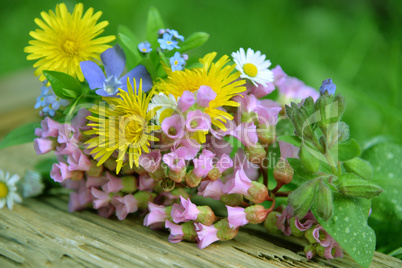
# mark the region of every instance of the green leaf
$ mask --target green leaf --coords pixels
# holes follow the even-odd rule
[[[184,42],[179,45],[181,47],[177,50],[180,52],[184,52],[195,48],[200,46],[206,42],[209,38],[209,34],[208,34],[204,32],[197,32],[192,34],[187,38],[186,38]]]
[[[151,45],[151,47],[155,50],[158,46],[158,41],[157,43],[158,35],[158,31],[165,28],[162,19],[158,10],[154,7],[150,7],[148,14],[147,23],[147,40]]]
[[[372,164],[374,173],[371,181],[382,187],[384,191],[379,197],[373,199],[373,217],[389,220],[396,219],[402,220],[402,167],[401,163],[402,157],[402,146],[394,143],[381,143],[383,144],[378,144],[368,149],[363,153],[362,158],[366,160]]]
[[[338,144],[332,147],[330,150],[331,155],[336,162],[336,160],[341,161],[346,161],[354,158],[359,156],[361,153],[361,148],[359,144],[354,139],[350,139],[350,140]]]
[[[32,142],[36,137],[34,134],[35,128],[39,128],[40,127],[40,123],[34,123],[32,122],[18,127],[7,134],[4,138],[0,143],[0,149],[16,145]]]
[[[165,55],[162,51],[159,50],[158,52],[159,56],[164,63],[169,66],[170,64]]]
[[[124,51],[126,55],[127,60],[129,69],[131,69],[137,66],[139,62],[141,62],[143,59],[138,49],[138,41],[135,36],[134,38],[133,36],[130,37],[122,33],[119,33],[118,36],[120,42],[119,42]]]
[[[370,205],[370,201],[360,199],[343,197],[342,195],[336,194],[334,197],[333,217],[327,222],[323,219],[319,217],[315,206],[312,207],[312,211],[317,220],[323,227],[342,247],[355,261],[363,267],[367,267],[370,265],[375,249],[375,245],[376,239],[374,231],[368,226],[367,221]]]
[[[73,77],[67,74],[62,72],[44,70],[43,73],[47,79],[51,84],[54,92],[57,96],[63,99],[69,99],[74,98],[76,98],[71,96],[75,94],[77,95],[75,96],[79,96],[81,92],[81,83]]]
[[[81,94],[74,102],[74,103],[67,108],[64,112],[65,115],[70,116],[71,116],[75,109],[75,108],[82,96]]]
[[[283,141],[291,144],[297,147],[300,147],[301,145],[301,139],[299,137],[292,135],[282,135],[284,136],[279,136],[277,140],[279,141]]]
[[[186,69],[200,68],[204,67],[202,66],[204,65],[198,62],[196,62],[191,64],[187,66],[186,65]]]
[[[313,179],[317,177],[318,176],[313,173],[309,173],[311,172],[306,171],[300,160],[295,158],[287,158],[288,161],[291,166],[294,170],[297,176],[301,178],[304,181]],[[291,181],[294,182],[294,179]],[[301,183],[300,181],[299,185]]]
[[[54,163],[58,163],[56,156],[51,158],[47,158],[42,160],[35,165],[34,169],[40,173],[43,174],[49,174],[52,168],[52,166]]]

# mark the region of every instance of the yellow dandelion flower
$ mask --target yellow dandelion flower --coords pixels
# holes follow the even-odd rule
[[[194,92],[198,90],[201,85],[208,86],[217,94],[215,99],[210,101],[209,105],[204,112],[210,115],[212,124],[213,124],[223,130],[227,130],[225,126],[222,122],[227,122],[227,120],[233,120],[233,115],[219,109],[220,107],[227,106],[238,107],[239,103],[230,99],[247,89],[243,86],[246,82],[243,80],[237,80],[241,74],[238,72],[231,74],[235,67],[235,65],[225,65],[229,60],[229,56],[225,55],[219,59],[216,63],[212,63],[217,53],[213,52],[206,55],[201,59],[199,61],[204,67],[172,72],[170,68],[164,68],[168,75],[168,78],[159,82],[155,86],[156,89],[166,94],[172,94],[176,99],[182,95],[185,90],[188,90]]]
[[[88,147],[86,148],[92,149],[91,154],[96,154],[94,158],[100,158],[98,166],[105,162],[116,150],[118,152],[116,173],[120,172],[126,157],[126,153],[128,153],[128,161],[131,169],[134,162],[137,167],[142,150],[147,153],[149,152],[150,141],[156,141],[160,140],[150,133],[161,128],[155,125],[151,125],[150,120],[155,116],[158,106],[148,111],[148,106],[153,94],[152,92],[147,95],[142,91],[142,79],[137,93],[136,83],[134,78],[134,90],[131,85],[129,79],[127,79],[128,92],[119,89],[118,97],[105,97],[102,99],[106,102],[106,106],[103,102],[98,105],[93,106],[90,110],[94,116],[86,117],[92,122],[87,124],[93,128],[84,133],[88,135],[97,135],[87,141]]]
[[[100,54],[110,47],[106,44],[114,40],[115,36],[96,37],[103,32],[108,23],[107,21],[96,23],[102,14],[101,10],[94,14],[93,8],[89,8],[83,16],[83,3],[76,4],[73,12],[69,13],[64,2],[56,6],[55,14],[51,9],[49,13],[41,12],[42,20],[37,18],[33,21],[42,29],[37,29],[29,33],[35,40],[29,41],[30,46],[25,47],[24,51],[30,55],[26,56],[28,60],[37,60],[33,67],[37,68],[34,73],[42,82],[46,79],[42,72],[45,70],[60,71],[76,77],[81,81],[85,81],[79,65],[80,61],[92,60],[100,60]]]

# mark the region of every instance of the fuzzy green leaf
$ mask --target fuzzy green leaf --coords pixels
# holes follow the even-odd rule
[[[367,225],[367,219],[370,207],[370,201],[361,199],[344,197],[337,193],[334,197],[333,217],[328,221],[326,221],[319,216],[315,206],[312,207],[312,212],[322,226],[342,247],[355,261],[363,267],[369,267],[375,250],[376,237],[374,231]]]
[[[32,142],[36,137],[34,134],[35,128],[39,128],[40,127],[40,123],[29,123],[16,128],[8,133],[0,143],[0,149],[16,145]]]
[[[361,148],[359,144],[354,139],[350,139],[350,140],[338,144],[334,146],[330,149],[330,152],[334,160],[345,161],[352,159],[359,156],[361,153]]]
[[[402,156],[402,146],[397,144],[389,143],[380,143],[368,149],[363,153],[362,158],[368,161],[372,164],[374,173],[372,181],[382,187],[384,191],[379,197],[373,199],[373,217],[385,217],[387,220],[396,219],[402,220],[402,166],[401,162]]]
[[[283,141],[291,144],[297,147],[300,147],[301,145],[301,139],[299,137],[292,135],[282,135],[284,136],[279,136],[277,140],[279,141]]]

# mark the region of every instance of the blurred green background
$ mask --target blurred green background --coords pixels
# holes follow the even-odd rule
[[[210,39],[205,45],[191,52],[192,55],[201,56],[211,51],[217,51],[220,55],[229,54],[240,47],[258,49],[271,60],[274,66],[278,64],[291,76],[296,76],[312,87],[318,89],[323,79],[332,78],[337,87],[337,92],[346,96],[347,108],[344,119],[350,126],[351,134],[361,145],[366,146],[376,140],[389,140],[402,144],[402,95],[399,89],[401,81],[402,1],[392,0],[285,1],[281,0],[201,0],[197,1],[179,0],[175,1],[157,0],[146,1],[130,0],[82,0],[85,8],[94,7],[96,11],[103,11],[102,19],[111,22],[104,34],[116,34],[118,24],[123,24],[131,28],[145,42],[145,23],[149,7],[154,6],[159,10],[167,27],[175,29],[185,37],[196,31],[202,31],[210,34]],[[53,0],[0,1],[0,59],[0,79],[5,79],[22,70],[30,69],[33,77],[32,62],[28,62],[23,49],[31,38],[27,33],[37,28],[33,20],[43,11],[53,10],[58,2]],[[3,98],[12,92],[12,88],[0,88],[0,93]],[[77,1],[64,1],[71,11]],[[32,98],[32,107],[36,101]]]
[[[402,12],[402,0],[387,0],[289,1],[271,0],[273,1],[217,0],[188,1],[184,0],[171,1],[161,0],[142,1],[134,0],[83,0],[84,8],[93,7],[104,12],[101,19],[111,22],[104,34],[115,34],[119,24],[123,24],[133,29],[139,36],[145,38],[145,24],[148,7],[154,6],[160,11],[167,26],[177,30],[186,37],[194,31],[203,31],[211,34],[210,39],[206,44],[191,53],[201,56],[210,51],[216,51],[220,54],[229,54],[241,47],[261,50],[272,62],[274,66],[278,64],[290,75],[298,77],[309,85],[318,89],[323,79],[332,78],[336,84],[339,93],[345,94],[348,106],[344,119],[350,125],[352,134],[363,146],[378,134],[402,144],[402,95],[399,90],[401,70]],[[57,0],[20,1],[1,1],[0,6],[1,35],[0,50],[1,55],[0,74],[3,77],[22,68],[29,68],[33,62],[26,61],[23,49],[30,38],[29,31],[36,29],[33,19],[39,17],[42,10],[54,10]],[[71,10],[77,1],[64,1]]]

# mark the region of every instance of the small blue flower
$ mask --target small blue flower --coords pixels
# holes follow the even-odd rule
[[[116,45],[113,47],[108,49],[101,54],[101,59],[104,66],[105,74],[98,64],[92,61],[84,61],[80,63],[80,66],[84,76],[88,83],[91,90],[96,90],[96,94],[106,97],[116,97],[120,89],[127,91],[127,80],[128,78],[132,84],[134,77],[138,89],[142,78],[142,88],[145,93],[152,88],[152,80],[145,66],[139,65],[126,74],[121,76],[125,68],[126,58],[124,52],[120,46]]]
[[[320,89],[320,94],[322,95],[326,92],[328,92],[329,95],[334,95],[336,90],[336,86],[332,81],[332,79],[327,79],[323,81],[321,86]]]
[[[47,82],[48,81],[44,81],[43,85],[41,88],[41,92],[40,96],[37,97],[35,106],[33,107],[36,109],[43,107],[47,105],[46,98],[48,95],[49,97],[52,92],[52,88],[50,86],[48,87],[46,86]]]
[[[176,52],[173,57],[170,58],[170,62],[172,71],[179,71],[183,69],[183,64],[184,66],[185,62],[184,58],[182,58],[179,52]]]
[[[173,50],[175,48],[179,48],[179,46],[177,46],[178,42],[171,39],[174,37],[168,33],[164,33],[162,39],[158,39],[159,44],[160,42],[160,46],[162,49]]]
[[[138,44],[138,48],[140,51],[140,52],[144,53],[148,53],[152,51],[151,44],[148,42],[146,41]]]
[[[171,29],[167,29],[165,30],[175,38],[179,40],[184,41],[184,37],[181,35],[179,35],[178,31],[177,31],[173,29],[169,30]]]
[[[69,103],[69,101],[64,99],[62,99],[54,94],[53,92],[52,95],[47,96],[46,99],[48,106],[47,106],[43,108],[43,112],[47,113],[51,116],[54,116],[56,111],[61,107],[59,106],[67,106]]]

